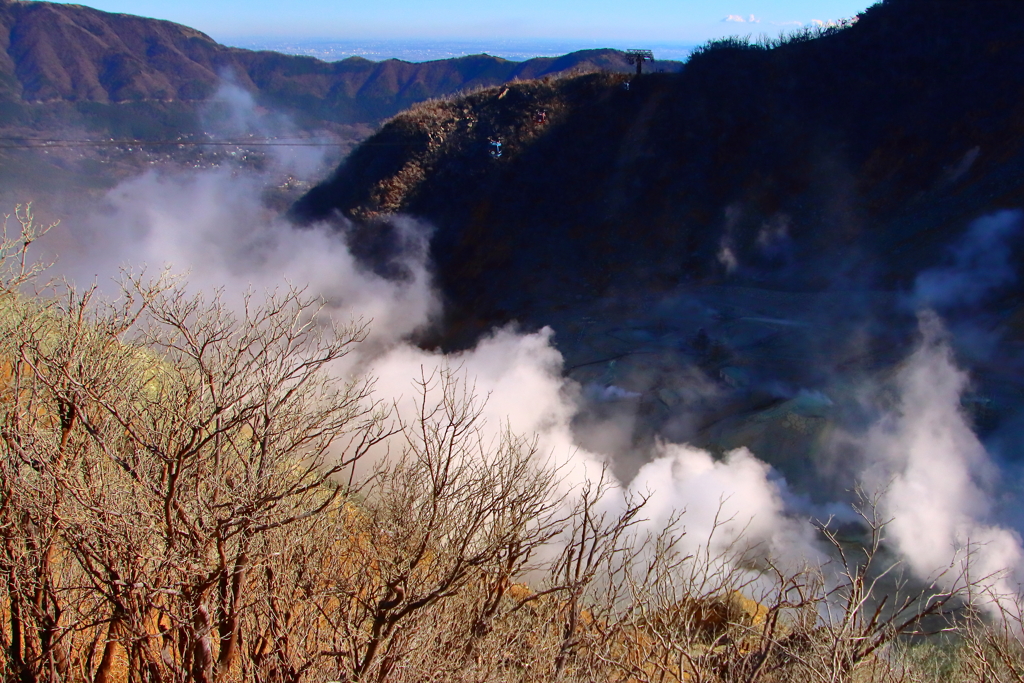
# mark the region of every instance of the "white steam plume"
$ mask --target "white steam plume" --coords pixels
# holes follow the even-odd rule
[[[470,350],[446,356],[414,347],[408,339],[438,316],[440,303],[431,285],[427,227],[409,218],[395,218],[400,266],[406,277],[389,281],[358,264],[340,231],[322,225],[298,230],[262,206],[261,195],[271,176],[292,168],[294,158],[273,158],[264,173],[228,169],[151,172],[125,182],[110,192],[102,203],[67,222],[46,246],[58,258],[57,271],[81,285],[109,286],[123,265],[189,272],[189,287],[206,292],[219,291],[228,305],[238,305],[247,289],[259,293],[291,284],[306,287],[308,294],[324,297],[330,314],[344,324],[354,317],[370,321],[370,336],[356,354],[359,369],[375,377],[377,398],[397,404],[407,417],[415,415],[416,379],[440,366],[457,368],[485,402],[486,438],[496,438],[502,429],[536,437],[540,459],[559,468],[566,498],[600,473],[606,459],[575,444],[571,424],[580,404],[580,387],[563,376],[563,358],[554,347],[550,328],[526,335],[510,327],[493,331]],[[800,561],[815,556],[810,527],[786,516],[785,487],[768,466],[743,448],[719,460],[696,448],[660,443],[633,481],[609,491],[604,503],[613,512],[629,492],[649,496],[647,528],[656,532],[674,510],[685,510],[686,543],[691,551],[710,542],[714,553],[741,539],[765,553]],[[287,120],[259,110],[248,93],[229,83],[222,87],[209,105],[210,126],[224,136],[281,134],[290,130]],[[612,434],[612,443],[626,443],[630,439]],[[607,435],[617,427],[600,426]]]
[[[72,252],[63,245],[49,247],[59,257],[58,270],[81,285],[96,281],[102,289],[109,286],[123,264],[157,270],[168,267],[177,272],[189,270],[189,283],[194,289],[210,292],[222,289],[228,302],[239,302],[247,288],[260,292],[282,287],[286,282],[308,287],[310,294],[323,296],[330,306],[372,321],[371,343],[389,344],[428,324],[439,309],[426,265],[428,232],[424,226],[409,219],[395,221],[405,246],[401,263],[410,277],[400,281],[389,281],[359,266],[339,235],[324,227],[297,230],[260,205],[261,176],[235,174],[225,168],[188,173],[152,171],[116,186],[96,210],[67,222],[63,237],[69,235],[76,247]]]
[[[645,513],[654,529],[664,525],[675,512],[686,510],[682,522],[686,535],[681,546],[692,554],[706,548],[711,557],[726,557],[738,544],[756,549],[758,554],[773,558],[782,565],[798,570],[801,565],[822,558],[815,543],[813,526],[787,515],[785,482],[773,476],[772,468],[744,447],[728,452],[722,460],[716,460],[706,451],[684,445],[659,443],[656,448],[656,458],[642,467],[629,488],[636,495],[650,494]]]
[[[686,535],[680,547],[692,554],[705,547],[712,557],[726,556],[729,549],[740,545],[757,549],[755,553],[799,564],[819,558],[811,526],[786,516],[785,483],[773,475],[773,469],[746,449],[736,449],[718,461],[708,452],[685,445],[658,443],[649,461],[626,486],[610,490],[602,507],[613,514],[627,494],[649,497],[642,516],[647,530],[657,533],[676,512],[686,511],[682,521]],[[518,333],[514,328],[508,327],[492,332],[469,351],[442,356],[402,344],[372,363],[378,389],[387,397],[400,397],[409,412],[414,395],[411,379],[420,375],[420,368],[430,369],[444,363],[458,367],[487,399],[483,415],[491,427],[507,424],[516,434],[537,435],[540,456],[560,469],[563,492],[568,495],[599,476],[605,459],[580,447],[574,440],[570,424],[576,412],[579,386],[562,376],[563,357],[552,345],[553,332],[549,327],[532,334]]]
[[[960,398],[968,385],[968,376],[957,368],[940,320],[928,311],[920,315],[921,344],[897,372],[899,400],[895,410],[878,421],[868,433],[865,444],[869,460],[863,479],[868,491],[879,496],[883,514],[892,519],[887,528],[887,537],[918,577],[929,578],[947,570],[950,582],[961,570],[968,559],[972,576],[995,595],[1015,595],[1024,571],[1024,554],[1019,536],[1012,530],[990,523],[992,490],[995,467],[961,409]]]
[[[205,291],[221,290],[226,302],[239,302],[245,290],[270,290],[290,282],[326,299],[330,313],[344,323],[354,316],[372,320],[370,342],[359,350],[360,367],[376,378],[376,395],[411,414],[416,393],[414,380],[442,365],[457,368],[485,400],[486,438],[495,438],[506,425],[515,433],[537,436],[540,456],[545,463],[559,467],[566,497],[599,474],[606,459],[574,444],[571,423],[579,404],[579,386],[562,376],[563,359],[553,345],[550,328],[529,335],[510,328],[495,330],[470,350],[446,356],[417,348],[405,341],[438,313],[438,300],[431,286],[425,227],[409,218],[395,220],[405,238],[401,257],[408,279],[388,281],[361,267],[348,249],[340,232],[324,227],[297,229],[260,207],[260,177],[219,170],[185,174],[152,172],[122,184],[109,194],[102,206],[65,226],[78,247],[69,251],[67,239],[59,249],[58,270],[77,282],[110,282],[124,263],[191,271],[190,286]],[[714,535],[712,551],[720,550],[740,536],[766,553],[804,559],[813,556],[809,528],[785,516],[784,491],[768,466],[743,449],[718,462],[705,451],[662,443],[632,482],[608,493],[607,506],[619,505],[626,490],[651,495],[648,528],[655,532],[672,509],[685,509],[686,543],[695,549]]]

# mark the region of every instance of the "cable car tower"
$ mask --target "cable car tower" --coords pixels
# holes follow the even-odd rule
[[[646,61],[654,61],[652,50],[638,49],[628,49],[626,52],[627,63],[636,65],[636,72],[637,76],[642,75],[642,64]]]

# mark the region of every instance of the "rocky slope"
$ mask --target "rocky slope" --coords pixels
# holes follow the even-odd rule
[[[573,295],[604,291],[614,282],[674,283],[721,278],[786,288],[821,289],[840,277],[881,286],[907,285],[921,268],[935,262],[966,221],[986,211],[1021,205],[1024,183],[1017,171],[1024,160],[1024,96],[1019,75],[1024,64],[1024,5],[999,2],[1001,12],[974,18],[970,3],[895,1],[872,7],[854,27],[816,40],[792,43],[770,50],[727,46],[698,55],[681,74],[647,74],[625,89],[622,77],[595,75],[551,85],[517,84],[438,107],[427,117],[421,109],[399,117],[296,207],[296,213],[312,219],[337,210],[355,219],[405,211],[435,221],[442,277],[453,300],[480,295],[466,304],[500,318],[502,292],[488,291],[499,272],[546,299],[556,290]],[[542,271],[576,281],[559,284],[523,277],[530,258],[544,259]],[[499,160],[488,157],[486,138],[503,136],[505,153]],[[543,124],[532,124],[535,109],[559,110]],[[586,273],[559,266],[571,262],[587,264]],[[412,164],[423,171],[411,183],[407,170]]]

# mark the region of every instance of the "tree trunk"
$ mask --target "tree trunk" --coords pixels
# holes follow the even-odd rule
[[[120,621],[119,617],[112,618],[108,626],[106,639],[101,660],[93,679],[93,683],[108,683],[115,655],[116,655],[117,637],[119,629]]]

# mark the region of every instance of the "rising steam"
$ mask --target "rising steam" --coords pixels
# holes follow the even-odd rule
[[[492,331],[472,349],[447,356],[416,347],[408,340],[438,317],[441,305],[431,283],[428,247],[429,227],[409,218],[395,220],[402,245],[400,260],[409,277],[396,281],[383,278],[358,264],[338,230],[324,226],[298,229],[279,219],[260,203],[266,176],[225,170],[152,172],[118,185],[101,203],[67,223],[62,239],[48,244],[61,273],[78,283],[108,285],[124,264],[190,272],[190,287],[205,291],[222,291],[226,302],[239,302],[245,290],[274,290],[289,281],[326,300],[329,313],[343,323],[357,317],[371,322],[371,336],[359,353],[358,369],[376,377],[377,397],[408,410],[415,395],[414,379],[441,365],[457,368],[486,402],[484,413],[492,438],[507,426],[519,434],[537,434],[539,457],[560,468],[567,496],[597,474],[615,453],[589,444],[597,454],[579,446],[570,427],[580,405],[581,388],[564,376],[562,356],[554,346],[552,329],[526,334],[511,327]],[[861,483],[878,494],[884,513],[892,518],[888,538],[916,574],[926,578],[960,562],[971,552],[974,571],[992,576],[992,590],[1013,591],[1024,567],[1020,538],[1011,530],[989,523],[988,492],[995,468],[958,405],[969,380],[957,367],[936,316],[921,317],[921,343],[897,373],[897,403],[858,439],[865,454]],[[613,507],[627,495],[649,496],[645,524],[655,531],[677,511],[685,511],[686,543],[718,552],[741,540],[795,564],[820,559],[821,553],[805,509],[802,520],[786,503],[792,498],[782,477],[744,447],[719,457],[687,445],[657,442],[634,478],[610,492],[606,504]],[[924,274],[917,282],[918,300],[937,305],[976,301],[971,282],[954,283],[959,275],[981,262],[997,286],[1013,275],[1008,263],[970,245],[999,243],[1017,228],[1021,215],[1008,212],[975,224],[971,238],[955,254],[949,273]],[[253,103],[228,86],[214,104],[235,108],[228,121],[235,132],[263,124],[252,116]],[[618,424],[591,424],[608,444],[629,442]]]
[[[75,282],[110,284],[123,264],[190,272],[190,287],[211,292],[220,290],[226,301],[240,302],[245,290],[267,291],[291,282],[326,300],[331,314],[344,323],[354,317],[372,321],[370,341],[360,351],[359,368],[375,377],[378,397],[413,411],[416,377],[439,366],[456,367],[475,387],[475,393],[485,401],[484,412],[491,438],[506,426],[516,433],[538,435],[538,451],[546,463],[559,467],[566,494],[599,475],[608,457],[587,451],[575,443],[570,422],[578,410],[580,387],[563,376],[562,356],[552,344],[553,330],[525,333],[509,328],[495,330],[470,350],[446,356],[408,344],[409,336],[430,323],[439,311],[438,298],[431,287],[427,249],[428,227],[408,218],[395,223],[405,235],[402,261],[411,278],[389,281],[360,266],[347,248],[342,234],[321,225],[299,230],[277,219],[260,205],[261,177],[216,170],[185,174],[152,172],[118,186],[101,205],[67,227],[79,248],[59,254],[57,269]],[[654,529],[673,509],[686,511],[685,531],[693,543],[706,543],[719,523],[714,542],[729,544],[740,536],[774,554],[811,555],[810,527],[787,517],[779,484],[770,467],[742,449],[717,462],[709,453],[681,445],[660,444],[633,481],[624,483],[622,490],[650,496],[650,524]]]
[[[989,590],[1000,596],[1015,595],[1024,570],[1024,553],[1018,533],[989,522],[993,512],[991,504],[996,468],[966,418],[960,400],[968,385],[968,376],[956,366],[943,326],[933,312],[920,315],[920,344],[897,373],[898,402],[894,409],[879,420],[868,433],[865,446],[870,459],[863,478],[870,494],[879,496],[883,514],[892,520],[887,529],[889,539],[920,579],[946,574],[945,582],[952,582],[966,566]]]

